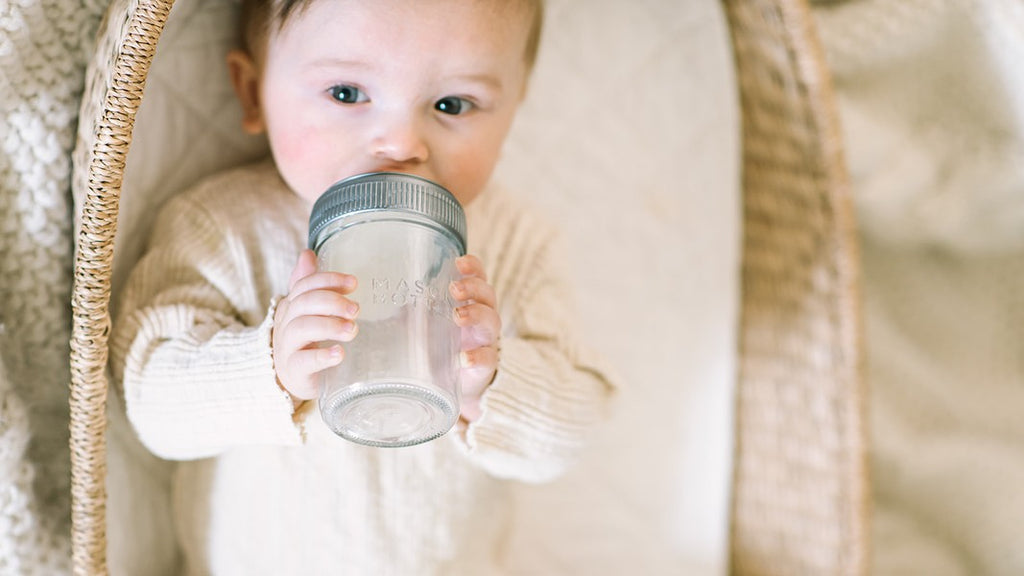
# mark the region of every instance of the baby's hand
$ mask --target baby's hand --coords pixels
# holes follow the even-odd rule
[[[317,272],[316,258],[312,250],[303,250],[291,275],[289,294],[278,303],[275,313],[272,337],[273,360],[279,383],[292,397],[296,405],[305,400],[315,398],[319,392],[319,383],[316,376],[321,370],[340,364],[345,353],[340,343],[351,341],[356,335],[357,327],[354,321],[359,309],[358,305],[346,297],[356,288],[356,277],[332,272]]]
[[[462,417],[471,423],[480,417],[480,398],[485,389],[492,381],[496,373],[498,361],[498,341],[501,330],[501,319],[497,312],[496,293],[488,282],[481,262],[476,256],[468,255],[456,260],[456,265],[463,278],[451,284],[450,291],[453,297],[468,303],[455,309],[454,314],[455,323],[461,328],[461,378],[462,394],[461,407]]]

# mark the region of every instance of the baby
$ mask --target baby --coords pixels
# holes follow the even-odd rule
[[[243,47],[227,56],[230,75],[243,111],[243,130],[268,136],[273,159],[219,174],[174,197],[157,217],[146,253],[132,273],[119,304],[111,344],[112,367],[131,422],[143,443],[157,456],[180,461],[173,484],[176,528],[189,574],[487,574],[501,569],[501,542],[508,525],[508,479],[539,483],[559,475],[583,447],[587,431],[604,416],[613,388],[595,360],[574,341],[566,303],[571,301],[552,251],[553,232],[488,182],[526,87],[537,48],[542,11],[539,0],[243,0]],[[348,297],[360,279],[345,274],[317,272],[314,254],[303,248],[312,204],[333,182],[374,170],[402,172],[429,178],[450,190],[467,210],[470,254],[456,261],[461,278],[450,287],[453,298],[467,303],[455,309],[454,320],[461,330],[461,420],[448,436],[416,447],[391,450],[364,447],[342,440],[326,429],[314,408],[321,370],[345,361],[344,343],[358,337],[358,303]]]

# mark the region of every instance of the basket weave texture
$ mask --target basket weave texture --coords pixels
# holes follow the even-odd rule
[[[107,345],[110,323],[109,309],[110,283],[120,188],[136,112],[141,102],[147,72],[155,51],[158,39],[171,9],[172,1],[138,1],[114,0],[101,26],[95,61],[107,64],[88,69],[71,185],[85,196],[77,216],[79,228],[77,241],[72,298],[71,380],[70,395],[70,446],[72,465],[72,570],[77,576],[106,574],[106,455]]]
[[[739,379],[737,393],[730,571],[736,574],[865,574],[868,556],[865,432],[857,255],[852,212],[832,91],[806,0],[724,0],[734,46],[742,109],[744,237]],[[152,58],[174,0],[113,0],[100,31],[97,64],[89,70],[80,120],[73,185],[82,198],[74,275],[71,367],[72,557],[75,575],[106,574],[105,478],[106,374],[111,270],[121,182],[135,118]]]
[[[744,225],[739,379],[737,391],[731,558],[735,574],[866,574],[868,567],[868,494],[861,316],[859,293],[859,265],[852,206],[831,82],[807,2],[733,0],[726,3],[735,53],[743,119],[743,217]]]

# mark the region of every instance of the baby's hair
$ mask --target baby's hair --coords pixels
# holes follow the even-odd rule
[[[309,6],[314,0],[241,0],[240,29],[240,47],[253,57],[259,57],[264,46],[271,25],[275,25],[279,31],[291,15]],[[525,59],[528,69],[532,69],[538,51],[543,21],[543,0],[518,0],[519,3],[531,12],[531,26],[526,48]],[[502,3],[508,0],[494,0]]]
[[[312,0],[242,0],[240,14],[240,47],[247,53],[254,57],[261,53],[272,22],[274,22],[279,31],[296,8],[303,9],[310,4]]]

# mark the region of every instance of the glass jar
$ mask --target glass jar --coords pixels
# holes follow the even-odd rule
[[[360,444],[385,447],[409,446],[432,440],[446,433],[459,418],[459,372],[460,330],[453,320],[454,301],[448,287],[459,276],[453,261],[465,253],[465,212],[450,191],[428,180],[408,174],[381,172],[357,175],[333,185],[316,201],[310,218],[309,246],[316,252],[319,270],[341,272],[358,277],[358,287],[349,297],[360,304],[358,335],[347,345],[343,363],[323,372],[319,409],[325,423],[337,435]]]

